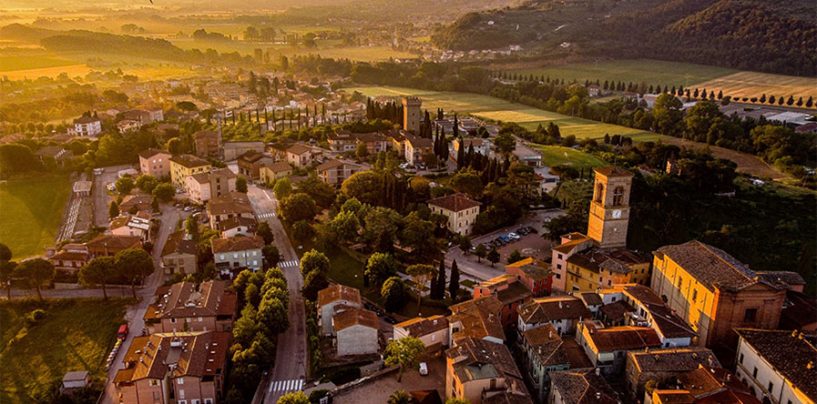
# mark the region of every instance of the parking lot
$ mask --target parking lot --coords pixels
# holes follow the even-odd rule
[[[428,375],[420,375],[417,369],[408,369],[404,372],[401,382],[397,383],[397,372],[376,379],[362,383],[358,386],[342,392],[333,397],[333,403],[350,403],[355,404],[363,402],[372,403],[386,403],[393,392],[399,390],[411,391],[422,390],[437,390],[444,398],[445,384],[445,360],[441,357],[426,361],[428,368]]]

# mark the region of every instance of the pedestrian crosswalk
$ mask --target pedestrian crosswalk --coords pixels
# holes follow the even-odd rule
[[[269,393],[275,392],[279,392],[284,393],[294,391],[300,391],[303,387],[304,382],[303,379],[291,379],[289,380],[282,380],[272,381],[269,388]]]
[[[299,266],[299,260],[295,259],[297,260],[294,260],[282,261],[278,263],[278,267],[282,268],[297,267]]]
[[[265,213],[261,213],[256,216],[260,219],[265,219],[272,218],[276,216],[276,213],[274,212],[269,212]]]

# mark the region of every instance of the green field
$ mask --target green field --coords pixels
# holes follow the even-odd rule
[[[533,147],[542,154],[542,161],[544,165],[550,167],[558,165],[565,165],[577,168],[588,168],[604,166],[609,164],[593,155],[579,150],[561,146],[547,146],[530,144],[529,146]]]
[[[609,80],[639,83],[643,82],[649,85],[678,85],[689,86],[732,74],[737,72],[737,70],[721,67],[643,59],[635,60],[617,60],[592,63],[581,63],[514,70],[514,72],[525,74],[543,75],[568,81],[575,80],[582,82],[587,80],[603,82]]]
[[[19,55],[14,55],[12,56],[0,56],[0,72],[16,71],[23,70],[48,68],[72,65],[76,62],[64,58],[47,56],[43,55],[34,57]]]
[[[114,344],[117,327],[122,321],[127,300],[112,299],[103,304],[98,300],[61,300],[42,303],[29,300],[0,303],[0,322],[2,326],[0,345],[0,383],[0,403],[30,403],[49,390],[53,384],[59,382],[66,371],[87,370],[96,378],[105,378],[105,358]],[[47,311],[46,318],[33,326],[27,326],[25,315],[38,307]]]
[[[19,180],[12,180],[0,183],[0,231],[0,242],[10,247],[16,259],[42,254],[45,247],[49,246],[54,244],[55,236],[61,221],[63,211],[71,191],[71,184],[66,176],[52,176],[36,177]]]
[[[470,114],[485,119],[500,122],[514,122],[530,130],[536,129],[539,124],[546,125],[550,122],[560,125],[560,131],[563,136],[573,135],[580,139],[587,138],[600,138],[607,134],[612,135],[616,134],[629,135],[644,133],[644,131],[636,129],[568,116],[523,105],[488,96],[470,93],[448,92],[438,92],[397,87],[379,86],[355,87],[345,89],[350,93],[356,91],[370,97],[385,96],[401,96],[406,95],[417,96],[422,99],[424,108],[431,110],[442,107],[448,113]]]

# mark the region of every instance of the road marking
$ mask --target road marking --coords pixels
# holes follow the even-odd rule
[[[261,213],[256,216],[260,219],[264,219],[271,218],[276,216],[276,213],[274,212],[269,212],[265,213]]]
[[[266,196],[268,200],[272,200],[272,199],[266,190],[264,191],[263,192],[265,196]]]
[[[297,260],[291,260],[279,262],[278,267],[282,268],[297,267],[299,266],[299,260],[295,259]]]
[[[294,391],[298,391],[302,390],[304,381],[301,379],[290,379],[288,380],[282,380],[274,381],[270,384],[269,393],[276,392],[280,392],[284,393]]]

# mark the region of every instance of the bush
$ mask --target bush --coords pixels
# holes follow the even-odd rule
[[[30,326],[38,323],[46,317],[46,311],[42,309],[36,309],[26,314],[26,321]]]

